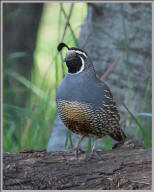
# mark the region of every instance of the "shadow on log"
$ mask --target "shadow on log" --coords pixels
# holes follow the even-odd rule
[[[102,152],[98,152],[100,159],[96,158],[88,160],[89,152],[83,152],[79,155],[79,159],[77,161],[74,154],[72,151],[62,151],[52,152],[48,153],[44,150],[37,151],[33,150],[25,150],[21,152],[5,152],[3,155],[3,189],[32,189],[57,189],[62,190],[67,189],[71,190],[86,189],[109,189],[152,189],[152,152],[151,148],[147,148],[140,146],[129,145],[131,146],[127,147],[123,146],[108,151]]]

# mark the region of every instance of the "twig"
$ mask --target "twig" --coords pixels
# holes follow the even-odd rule
[[[120,59],[122,57],[123,53],[121,52],[120,54],[113,62],[108,68],[106,72],[102,75],[101,80],[104,80],[109,74],[113,69]]]
[[[73,30],[69,22],[68,25],[68,26],[72,35],[74,41],[77,46],[79,47],[79,45],[77,39]],[[65,17],[66,19],[67,17],[67,15],[62,5],[61,8],[62,12]]]
[[[30,116],[27,120],[24,127],[22,137],[22,141],[21,139],[22,143],[22,146],[24,146],[25,138],[26,135],[27,137],[27,133],[30,128],[32,121],[35,107],[36,106],[38,102],[37,101],[39,100],[36,100],[36,104],[35,102],[34,105],[32,109],[32,113],[31,111]]]
[[[64,79],[65,74],[64,69],[64,63],[62,53],[60,53],[61,63],[62,69],[62,73]]]
[[[136,183],[145,184],[146,185],[150,185],[150,183],[148,183],[137,181],[132,181],[130,182]]]
[[[72,12],[74,4],[75,3],[71,3],[68,14],[66,18],[65,24],[64,27],[61,38],[61,42],[63,42],[66,31],[68,26],[70,25],[69,22]],[[61,57],[62,70],[63,76],[64,78],[65,74],[64,69],[63,58],[62,53],[60,53]]]
[[[88,39],[88,34],[89,34],[89,22],[88,21],[89,20],[89,13],[88,13],[88,16],[86,20],[86,24],[85,25],[86,25],[85,42],[86,42],[87,39]],[[83,46],[83,48],[87,48],[87,46],[88,44],[85,43],[85,47],[84,44],[82,46]],[[89,11],[88,11],[89,12]]]
[[[144,129],[143,128],[139,122],[133,114],[124,103],[123,101],[122,103],[121,103],[128,112],[129,114],[134,120],[143,133],[144,133]]]
[[[67,27],[69,26],[69,22],[72,12],[74,4],[75,3],[71,3],[68,14],[66,18],[66,19],[63,31],[61,39],[61,42],[63,42],[66,31]]]

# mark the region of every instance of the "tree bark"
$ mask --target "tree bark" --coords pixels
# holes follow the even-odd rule
[[[5,152],[3,156],[3,189],[9,189],[13,190],[18,189],[30,189],[28,190],[37,189],[57,189],[62,190],[67,189],[71,190],[84,189],[127,189],[152,189],[152,152],[151,148],[145,148],[141,146],[135,146],[134,144],[127,142],[127,144],[109,151],[102,152],[98,152],[99,158],[95,155],[93,159],[89,159],[90,152],[82,152],[79,156],[78,161],[75,156],[73,151],[63,151],[51,152],[47,153],[45,150],[39,151],[31,150],[27,150],[19,152]]]

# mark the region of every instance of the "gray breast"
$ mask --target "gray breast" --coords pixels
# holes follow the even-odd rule
[[[75,75],[67,74],[62,82],[58,88],[56,96],[56,99],[71,101],[75,101],[83,103],[90,103],[96,106],[98,106],[102,105],[103,101],[106,103],[110,99],[108,99],[103,95],[108,95],[109,98],[110,94],[105,91],[106,89],[106,85],[104,84],[96,78],[96,76],[91,74],[91,75],[82,73]]]

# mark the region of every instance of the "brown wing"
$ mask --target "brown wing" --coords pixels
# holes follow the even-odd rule
[[[104,89],[103,103],[103,107],[105,108],[107,113],[109,117],[109,118],[119,121],[120,119],[120,115],[115,102],[114,100],[111,92],[107,85],[103,82],[101,81],[102,84]]]

